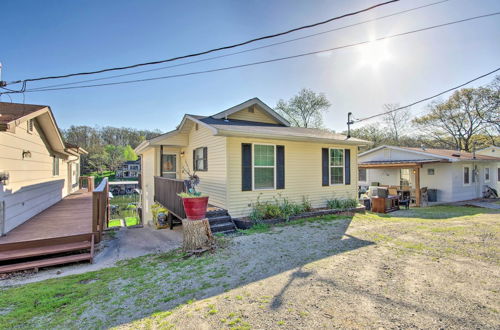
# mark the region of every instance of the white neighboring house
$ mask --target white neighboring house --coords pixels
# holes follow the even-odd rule
[[[67,195],[79,189],[80,163],[80,155],[88,152],[78,147],[64,142],[49,106],[0,102],[0,235],[5,234],[26,221],[59,201]]]
[[[482,155],[490,156],[495,157],[500,157],[500,147],[493,145],[477,151],[476,153]]]
[[[500,158],[478,153],[474,155],[468,152],[442,149],[412,148],[389,146],[381,146],[359,154],[359,184],[369,186],[373,181],[384,185],[420,187],[426,187],[430,189],[437,189],[437,202],[452,202],[472,199],[482,197],[485,184],[499,191],[500,185]]]
[[[134,161],[128,161],[124,162],[121,166],[116,172],[116,177],[119,178],[138,178],[138,177],[141,172],[141,163],[140,159],[138,159]]]

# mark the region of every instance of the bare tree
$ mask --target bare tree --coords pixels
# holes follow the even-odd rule
[[[292,126],[301,127],[306,127],[319,128],[323,126],[323,113],[327,111],[330,106],[330,104],[325,95],[322,93],[317,94],[311,90],[303,88],[296,96],[292,97],[289,101],[279,100],[275,108],[277,112],[290,122]]]
[[[411,116],[409,108],[405,108],[400,110],[388,113],[384,115],[383,120],[386,125],[388,129],[389,138],[394,141],[395,144],[398,145],[401,137],[405,135],[410,125],[411,121]],[[399,104],[384,104],[384,111],[389,111],[394,109],[399,108]]]

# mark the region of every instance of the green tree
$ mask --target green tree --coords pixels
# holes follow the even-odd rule
[[[327,112],[328,108],[330,107],[330,103],[322,92],[318,94],[309,89],[303,88],[298,94],[287,101],[280,99],[275,108],[277,112],[290,122],[292,126],[300,127],[319,128],[323,127],[323,113]]]
[[[135,152],[133,148],[129,145],[126,145],[123,150],[123,154],[125,161],[134,161],[138,159],[138,157]]]
[[[487,133],[493,128],[494,124],[489,121],[492,113],[498,114],[498,103],[495,101],[492,89],[480,87],[482,88],[465,88],[454,92],[446,101],[442,102],[437,101],[430,104],[428,113],[420,117],[414,119],[414,123],[417,125],[418,129],[430,138],[448,146],[448,148],[457,149],[462,149],[466,151],[472,151],[474,136]]]

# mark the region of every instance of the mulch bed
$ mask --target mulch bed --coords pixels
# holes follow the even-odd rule
[[[290,216],[288,220],[284,218],[263,219],[258,221],[258,223],[262,223],[272,225],[285,222],[299,219],[315,217],[328,215],[335,214],[342,214],[351,215],[354,213],[365,213],[365,206],[360,207],[342,210],[338,209],[328,209],[326,208],[316,209],[310,212],[306,212],[295,216]],[[238,229],[250,229],[256,222],[248,218],[232,218],[233,221]]]

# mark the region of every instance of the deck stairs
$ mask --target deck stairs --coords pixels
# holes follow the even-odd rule
[[[213,207],[209,207],[206,216],[209,221],[212,233],[220,233],[225,234],[232,233],[236,231],[236,227],[232,219],[227,210]]]
[[[7,273],[25,270],[33,270],[38,271],[40,268],[83,261],[88,261],[92,263],[94,254],[94,234],[90,233],[70,236],[50,238],[37,240],[31,240],[20,242],[0,244],[0,273]]]

